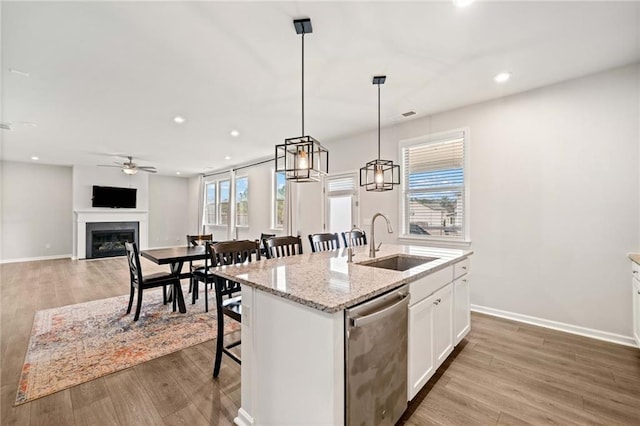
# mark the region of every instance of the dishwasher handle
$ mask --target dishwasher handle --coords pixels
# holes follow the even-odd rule
[[[408,305],[409,299],[409,293],[398,293],[397,296],[399,296],[399,300],[381,310],[375,312],[371,314],[364,316],[355,318],[351,318],[352,327],[357,327],[364,326],[370,323],[378,320],[383,317],[387,316],[391,313],[395,311],[399,306],[403,305]]]

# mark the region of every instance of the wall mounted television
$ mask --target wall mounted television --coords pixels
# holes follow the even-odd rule
[[[136,204],[137,188],[123,188],[115,187],[97,186],[93,185],[92,207],[126,208],[136,208]]]

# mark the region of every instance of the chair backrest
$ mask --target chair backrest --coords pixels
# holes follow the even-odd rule
[[[252,261],[252,254],[256,254],[256,260],[260,260],[260,247],[258,242],[249,240],[242,240],[238,241],[228,241],[208,244],[207,247],[211,257],[212,265],[216,266],[238,264]],[[216,301],[218,309],[222,309],[221,305],[222,301],[222,296],[231,295],[240,291],[241,287],[240,283],[219,276],[215,276],[216,283],[215,287],[216,295]]]
[[[238,263],[251,262],[253,253],[255,253],[255,259],[259,261],[261,257],[259,243],[251,240],[241,240],[239,241],[227,241],[208,244],[208,248],[211,258],[211,265],[215,266],[230,265]]]
[[[130,273],[131,286],[139,288],[139,285],[143,282],[142,273],[137,246],[136,243],[124,242]]]
[[[277,258],[299,254],[303,254],[302,242],[299,236],[285,236],[281,237],[273,237],[267,240],[267,258]]]
[[[197,246],[201,245],[206,242],[211,242],[213,239],[213,234],[204,234],[200,235],[186,235],[187,242],[187,246]]]
[[[261,245],[264,250],[264,253],[267,253],[267,244],[266,242],[268,239],[276,236],[276,234],[261,233],[260,239],[259,240]]]
[[[332,250],[340,248],[338,233],[319,233],[317,234],[311,234],[308,236],[312,251],[312,252],[316,252]]]
[[[366,233],[363,231],[355,230],[346,232],[342,232],[342,236],[345,247],[354,246],[367,245]]]

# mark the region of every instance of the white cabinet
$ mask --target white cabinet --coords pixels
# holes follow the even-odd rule
[[[632,263],[633,272],[632,285],[632,292],[633,314],[633,335],[637,344],[640,348],[640,280],[640,264]]]
[[[453,286],[450,284],[433,294],[433,346],[436,368],[440,366],[453,350],[454,345],[453,340]]]
[[[429,297],[409,307],[408,342],[408,399],[411,400],[426,383],[434,373],[436,368],[434,363],[433,342],[433,309],[434,311],[433,297]]]
[[[470,332],[469,272],[470,262],[466,257],[453,265],[410,283],[411,302],[409,307],[408,342],[408,399],[412,400],[415,396],[452,352],[454,347]]]
[[[452,286],[450,282],[432,295],[409,307],[408,348],[408,399],[411,400],[431,377],[453,350],[453,307]]]

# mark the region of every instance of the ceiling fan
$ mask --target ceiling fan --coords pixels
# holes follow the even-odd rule
[[[151,166],[140,166],[133,162],[131,156],[127,156],[128,161],[122,162],[123,163],[117,162],[113,163],[117,165],[98,165],[101,167],[117,167],[121,168],[122,172],[129,175],[135,175],[138,171],[142,171],[152,173],[156,173],[157,171],[155,167]]]

